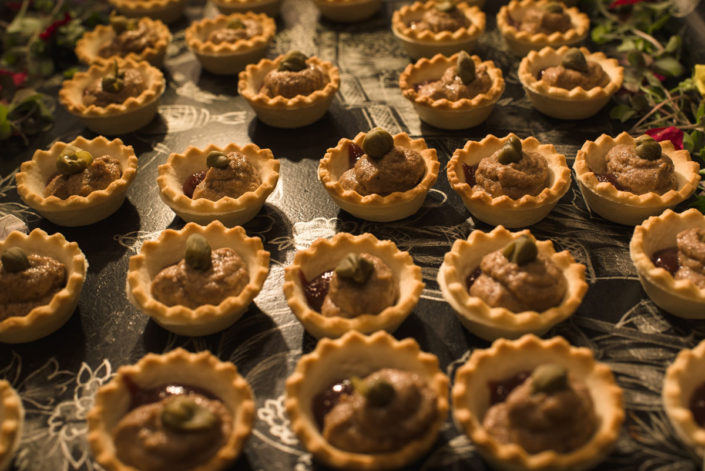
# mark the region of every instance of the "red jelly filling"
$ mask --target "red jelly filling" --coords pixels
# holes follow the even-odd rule
[[[324,300],[328,292],[331,278],[333,274],[333,270],[330,270],[321,274],[309,281],[305,279],[303,272],[300,272],[301,279],[305,296],[310,307],[314,310],[320,312]]]
[[[466,286],[467,290],[471,290],[470,289],[474,283],[481,274],[481,271],[479,267],[474,270],[474,271],[470,273],[466,279]]]
[[[490,392],[490,405],[492,405],[503,402],[507,399],[508,395],[518,386],[522,384],[532,373],[528,371],[523,371],[507,379],[495,381],[490,381],[488,385]]]
[[[353,142],[349,142],[347,148],[348,146],[349,163],[349,167],[353,167],[359,159],[361,157],[365,154],[364,150],[359,146]]]
[[[206,175],[206,171],[201,171],[193,174],[187,178],[184,182],[182,187],[184,194],[190,198],[193,198],[193,193],[196,187],[200,182],[204,180]]]
[[[695,422],[701,427],[705,427],[705,383],[703,383],[694,391],[692,396],[690,400],[689,408],[693,415]]]
[[[166,384],[151,388],[144,389],[139,386],[130,378],[126,376],[124,380],[131,396],[130,410],[141,406],[161,401],[171,396],[194,394],[198,394],[210,399],[216,399],[212,393],[198,387],[180,384]]]
[[[472,165],[462,164],[463,171],[465,178],[466,183],[472,187],[476,184],[475,174],[478,167],[478,165]]]
[[[651,256],[652,263],[657,267],[663,268],[670,272],[673,276],[677,272],[680,267],[678,256],[678,249],[674,246],[669,248],[663,249],[656,252]]]
[[[609,173],[595,173],[596,179],[597,177],[598,182],[606,182],[611,184],[616,188],[621,191],[624,191],[624,188],[620,186],[617,182],[616,178],[613,174]]]
[[[328,388],[314,396],[312,407],[315,420],[320,429],[323,429],[325,416],[333,409],[343,395],[351,395],[353,392],[353,386],[349,379],[344,379],[333,384]]]

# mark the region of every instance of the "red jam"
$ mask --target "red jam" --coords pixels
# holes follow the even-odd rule
[[[478,167],[478,165],[471,165],[463,164],[463,171],[465,178],[466,183],[472,187],[476,184],[475,174]]]
[[[693,415],[695,422],[701,427],[705,427],[705,383],[703,383],[694,391],[691,397],[690,401],[689,408]]]
[[[195,189],[198,184],[205,179],[206,171],[197,172],[188,177],[184,182],[182,187],[184,194],[190,198],[192,198]]]
[[[678,256],[678,251],[677,247],[672,247],[663,249],[656,252],[651,256],[652,263],[657,267],[663,268],[670,272],[673,276],[677,272],[680,267]]]
[[[192,394],[197,394],[212,399],[216,399],[213,394],[199,387],[180,384],[165,384],[152,388],[144,389],[139,386],[129,377],[125,375],[124,380],[131,396],[131,401],[130,408],[131,410],[144,405],[162,401],[168,397],[172,396]]]
[[[310,307],[315,311],[320,312],[324,300],[328,292],[331,278],[333,274],[333,270],[330,270],[321,274],[309,281],[305,279],[303,272],[300,272],[301,279],[305,296]]]
[[[490,390],[490,405],[492,405],[503,402],[507,399],[508,395],[518,386],[522,384],[531,375],[531,371],[523,371],[509,378],[502,380],[488,382],[488,386]]]
[[[469,291],[472,286],[477,279],[481,274],[481,270],[478,266],[474,271],[470,273],[466,279],[466,287],[468,291]]]
[[[359,159],[361,157],[365,154],[364,150],[359,146],[353,142],[348,142],[349,168],[355,167],[354,166]]]
[[[351,395],[353,392],[353,386],[349,379],[344,379],[333,384],[329,387],[315,396],[313,400],[312,407],[315,420],[320,429],[323,429],[325,416],[333,409],[343,395]]]
[[[617,190],[624,191],[624,188],[620,186],[617,182],[616,177],[611,173],[595,173],[596,179],[597,177],[598,182],[606,182],[612,184]]]

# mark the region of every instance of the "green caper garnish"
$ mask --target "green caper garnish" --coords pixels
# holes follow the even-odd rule
[[[497,155],[497,161],[504,165],[508,165],[511,163],[515,163],[519,162],[522,158],[522,153],[517,151],[513,146],[509,144],[505,144],[500,150]]]
[[[657,142],[655,139],[647,134],[643,134],[645,135],[641,135],[636,138],[635,139],[635,145],[638,145],[644,143]]]
[[[300,71],[306,68],[307,64],[306,62],[308,58],[305,54],[297,50],[289,52],[283,56],[282,60],[279,65],[278,70],[283,71],[291,71],[295,72]]]
[[[380,159],[394,148],[394,140],[392,135],[382,128],[376,127],[368,132],[363,140],[362,147],[364,151],[371,159]]]
[[[454,1],[446,0],[447,1],[442,1],[438,3],[437,3],[435,8],[439,11],[448,13],[453,11],[457,8]]]
[[[210,429],[217,425],[217,416],[207,408],[200,405],[195,401],[187,396],[176,396],[164,405],[161,414],[161,419],[162,423],[173,430],[185,432],[196,432]]]
[[[514,135],[510,135],[512,136],[509,136],[505,144],[509,145],[516,150],[516,152],[520,154],[523,152],[521,139]]]
[[[89,151],[71,148],[67,148],[57,157],[56,164],[57,171],[63,175],[68,176],[82,172],[93,162],[93,157]]]
[[[535,260],[538,254],[537,247],[533,239],[527,236],[521,236],[508,244],[502,249],[502,253],[510,262],[515,263],[521,266],[531,262]]]
[[[383,407],[389,404],[394,399],[395,393],[394,387],[387,381],[383,379],[378,379],[367,385],[365,396],[367,403],[374,407]]]
[[[357,253],[348,253],[338,264],[335,269],[336,275],[340,277],[354,282],[358,284],[365,284],[367,281],[374,271],[374,264]]]
[[[549,13],[563,13],[563,8],[561,4],[557,2],[549,2],[544,6],[544,10]]]
[[[191,234],[186,241],[185,258],[186,265],[195,270],[206,271],[211,268],[211,248],[207,240],[201,234]]]
[[[645,142],[640,144],[636,146],[636,153],[638,157],[647,160],[656,160],[660,158],[662,154],[662,150],[660,144],[655,141],[651,142]]]
[[[119,71],[119,65],[116,59],[113,66],[113,75],[106,76],[102,79],[101,84],[102,89],[107,92],[116,93],[120,92],[124,87],[124,72]]]
[[[12,247],[3,251],[0,257],[4,271],[11,273],[15,273],[23,271],[29,268],[30,264],[27,255],[24,250],[19,247]]]
[[[242,29],[246,28],[245,24],[240,20],[239,19],[235,19],[228,22],[227,27],[229,29]]]
[[[216,168],[223,169],[227,168],[229,164],[229,159],[226,154],[220,151],[213,151],[208,154],[206,161],[208,168],[212,167]]]
[[[541,393],[549,394],[561,391],[568,388],[568,374],[567,370],[564,366],[556,364],[543,364],[534,369],[531,375],[530,380],[531,390],[532,394]]]
[[[588,71],[588,66],[587,61],[583,53],[577,48],[570,48],[563,57],[561,64],[563,67],[585,73]]]
[[[123,16],[118,15],[113,11],[110,16],[109,22],[114,31],[118,34],[123,32],[128,29],[128,18]]]
[[[467,85],[475,80],[476,76],[476,65],[474,61],[467,52],[461,51],[458,56],[457,65],[457,74],[463,83]]]

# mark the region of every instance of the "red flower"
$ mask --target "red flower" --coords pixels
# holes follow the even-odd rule
[[[662,128],[655,128],[647,130],[646,134],[658,141],[670,140],[675,148],[675,149],[679,150],[683,149],[683,138],[684,134],[683,131],[673,126]]]
[[[70,22],[72,18],[70,14],[67,12],[63,19],[55,21],[51,24],[39,35],[41,39],[46,41],[52,37],[57,29],[62,26]]]
[[[0,75],[8,75],[12,76],[13,82],[15,87],[19,87],[26,81],[28,74],[24,72],[16,73],[4,69],[0,69]]]
[[[614,0],[609,6],[610,10],[616,8],[620,6],[631,5],[639,3],[645,0]]]

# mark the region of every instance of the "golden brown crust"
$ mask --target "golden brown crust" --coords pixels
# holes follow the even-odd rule
[[[181,17],[187,0],[109,0],[110,4],[117,9],[120,14],[129,17],[148,17],[160,20],[166,23],[170,23]]]
[[[213,0],[213,2],[221,13],[228,14],[238,12],[242,13],[247,11],[251,11],[255,13],[264,13],[272,17],[278,15],[281,7],[282,0]]]
[[[376,13],[382,7],[382,0],[314,0],[314,3],[324,17],[332,21],[343,22],[347,23],[361,21],[368,18]]]
[[[456,240],[450,252],[446,253],[438,274],[438,283],[444,297],[454,310],[465,327],[475,334],[487,340],[493,340],[499,337],[516,338],[527,333],[544,334],[554,325],[566,319],[576,311],[588,289],[585,279],[585,266],[576,262],[568,251],[555,252],[551,241],[537,241],[538,252],[549,258],[562,270],[567,282],[566,294],[560,304],[541,312],[532,311],[514,312],[502,307],[491,307],[481,298],[470,295],[466,281],[467,277],[479,266],[482,259],[487,254],[500,249],[510,242],[524,235],[531,236],[528,229],[514,233],[508,231],[502,226],[498,226],[489,233],[476,230],[471,233],[467,240]]]
[[[557,31],[550,34],[540,33],[532,33],[518,30],[513,24],[522,19],[527,9],[546,5],[551,0],[513,0],[507,5],[502,7],[497,16],[497,26],[512,51],[520,55],[525,55],[531,50],[537,50],[547,46],[556,47],[573,44],[581,41],[588,35],[590,23],[589,17],[575,8],[565,8],[565,12],[571,17],[571,28],[564,32]]]
[[[468,210],[481,221],[494,225],[501,224],[510,228],[527,226],[536,223],[546,216],[570,187],[571,173],[567,166],[565,156],[558,153],[552,144],[542,144],[532,136],[522,140],[522,148],[527,152],[537,152],[547,160],[550,176],[550,185],[535,196],[527,195],[515,200],[505,195],[494,197],[482,189],[471,187],[465,180],[464,164],[470,166],[478,164],[482,158],[489,157],[502,147],[510,137],[516,136],[512,133],[502,139],[490,134],[480,141],[468,141],[464,147],[455,151],[447,166],[447,175],[450,185],[461,197]]]
[[[328,82],[323,89],[317,90],[308,95],[298,95],[292,98],[286,98],[282,96],[271,97],[260,91],[265,76],[271,71],[277,68],[284,56],[282,55],[273,60],[263,59],[258,63],[248,65],[245,70],[239,73],[238,92],[254,109],[259,119],[268,124],[276,127],[291,128],[301,127],[315,122],[324,115],[340,86],[340,78],[339,69],[329,62],[311,56],[307,61],[308,65],[317,67],[328,76]]]
[[[425,453],[433,444],[448,412],[448,378],[438,369],[438,360],[433,354],[422,352],[416,342],[410,338],[398,341],[384,331],[368,336],[352,331],[338,340],[321,339],[313,352],[301,358],[294,372],[287,380],[285,405],[291,421],[291,426],[307,450],[311,452],[317,460],[337,468],[371,470],[399,468],[410,463]],[[363,377],[382,368],[394,368],[415,373],[421,376],[437,395],[437,417],[424,436],[410,442],[396,452],[373,454],[352,453],[334,447],[324,439],[313,418],[311,407],[313,397],[336,381],[353,375]]]
[[[622,391],[616,384],[610,369],[606,364],[597,363],[589,349],[572,347],[561,337],[544,340],[530,334],[513,341],[502,339],[496,340],[488,350],[475,350],[466,364],[458,369],[452,391],[453,414],[456,424],[470,438],[484,458],[497,468],[511,470],[573,470],[578,471],[591,468],[601,461],[609,452],[618,438],[624,417]],[[540,365],[548,362],[561,364],[567,368],[572,376],[587,386],[593,401],[598,419],[598,428],[591,440],[573,452],[562,454],[551,451],[529,454],[517,444],[501,444],[482,427],[482,420],[489,406],[489,393],[488,382],[509,378],[522,371],[531,370]]]
[[[165,164],[159,166],[157,182],[159,186],[161,199],[185,221],[206,224],[217,219],[229,226],[244,224],[253,218],[260,210],[266,199],[276,186],[278,181],[280,164],[269,149],[261,149],[252,143],[242,146],[232,143],[222,148],[210,145],[204,149],[189,147],[183,154],[171,154]],[[261,182],[255,191],[246,192],[238,198],[224,197],[216,201],[203,198],[193,199],[185,195],[182,188],[183,182],[193,173],[207,169],[206,158],[211,151],[221,151],[227,154],[231,152],[242,152],[247,158],[248,162],[258,170]]]
[[[626,191],[618,190],[612,183],[598,181],[593,170],[600,172],[605,168],[604,157],[610,149],[617,145],[634,145],[636,140],[624,131],[614,139],[604,133],[594,141],[587,141],[578,152],[573,166],[578,184],[589,207],[604,218],[621,224],[631,225],[638,224],[647,217],[660,214],[664,210],[685,200],[694,193],[700,180],[698,163],[692,161],[688,151],[675,149],[670,141],[660,141],[661,149],[673,162],[678,187],[661,194],[650,192],[639,195]]]
[[[307,249],[298,251],[291,265],[286,268],[285,272],[283,290],[291,309],[310,334],[316,337],[338,337],[352,330],[368,333],[383,329],[389,331],[395,330],[404,320],[417,304],[424,285],[422,281],[421,269],[415,265],[409,253],[400,251],[393,242],[379,240],[371,234],[367,233],[357,236],[345,233],[338,233],[331,239],[318,239]],[[391,270],[399,287],[399,294],[396,303],[377,314],[365,314],[352,318],[326,317],[310,308],[304,293],[301,275],[307,280],[311,280],[325,271],[332,270],[349,252],[360,253],[368,253],[380,258]]]
[[[394,136],[394,146],[414,150],[420,153],[426,165],[426,172],[421,181],[413,188],[404,192],[394,192],[386,196],[382,196],[378,194],[362,195],[355,191],[343,189],[339,181],[342,174],[349,169],[348,143],[352,142],[361,147],[366,134],[361,132],[351,141],[345,138],[341,139],[336,147],[328,149],[326,153],[319,163],[318,172],[318,177],[328,193],[341,208],[360,218],[373,221],[390,221],[402,219],[416,213],[423,203],[426,195],[437,179],[440,166],[435,149],[427,148],[425,141],[421,138],[412,140],[406,133],[401,133]]]
[[[9,247],[20,247],[28,253],[41,255],[53,258],[64,264],[66,271],[66,285],[54,295],[49,303],[34,308],[27,315],[10,317],[0,322],[0,342],[11,343],[18,343],[29,342],[43,337],[52,333],[63,325],[75,311],[87,272],[88,263],[77,243],[66,241],[62,234],[57,233],[50,236],[40,229],[34,229],[29,235],[16,231],[12,232],[4,241],[0,241],[0,252]]]
[[[504,91],[505,85],[501,70],[491,61],[483,61],[476,55],[471,56],[477,67],[484,67],[492,80],[492,84],[489,90],[474,97],[451,101],[445,98],[435,100],[428,96],[420,95],[417,91],[415,85],[429,80],[439,80],[447,68],[455,65],[458,57],[457,53],[450,57],[439,54],[430,59],[422,58],[414,64],[409,64],[399,77],[399,86],[405,98],[411,101],[422,119],[435,126],[445,129],[460,129],[477,125],[487,118]]]
[[[156,240],[144,242],[139,254],[131,257],[126,282],[126,290],[129,301],[167,330],[178,334],[191,336],[206,335],[225,329],[240,318],[261,289],[269,271],[269,252],[264,250],[261,240],[256,237],[248,237],[244,229],[239,226],[229,229],[217,220],[204,227],[191,222],[178,231],[169,229],[162,232]],[[156,300],[151,293],[151,281],[164,268],[180,261],[184,256],[186,241],[191,234],[199,234],[205,237],[213,249],[228,247],[234,250],[244,261],[248,269],[249,281],[239,294],[227,297],[217,305],[203,305],[195,309],[180,305],[168,306]]]
[[[559,65],[564,55],[570,48],[566,45],[556,49],[547,46],[539,51],[531,51],[520,63],[518,72],[519,78],[526,92],[534,107],[546,115],[561,119],[581,119],[589,117],[598,112],[621,87],[624,76],[623,68],[619,65],[617,60],[609,58],[601,52],[592,53],[584,47],[579,48],[587,60],[598,63],[609,77],[609,82],[603,87],[599,86],[586,90],[581,87],[576,87],[570,90],[550,85],[544,81],[537,78],[541,70],[551,66]]]
[[[190,353],[180,348],[159,356],[152,353],[145,355],[137,364],[120,367],[110,382],[99,389],[96,395],[94,404],[87,416],[89,430],[87,438],[97,462],[108,471],[139,471],[118,460],[113,442],[112,433],[120,419],[128,412],[131,399],[130,384],[146,389],[169,384],[181,384],[202,388],[213,394],[226,406],[233,417],[233,429],[225,443],[214,456],[198,467],[198,471],[216,471],[224,469],[235,460],[242,450],[244,443],[251,431],[255,413],[255,405],[252,392],[247,382],[238,373],[234,364],[220,361],[209,352]]]
[[[114,38],[116,34],[114,29],[108,25],[98,25],[94,30],[87,32],[80,38],[76,44],[75,52],[79,60],[86,64],[90,64],[98,62],[112,62],[114,55],[107,58],[102,56],[98,53],[101,47],[111,42]],[[155,44],[146,48],[139,53],[131,52],[124,56],[117,56],[131,59],[135,61],[146,61],[157,67],[161,66],[166,53],[167,47],[171,40],[171,35],[169,29],[163,22],[145,17],[141,17],[138,22],[158,34],[158,39]]]
[[[701,289],[689,279],[676,280],[668,271],[653,264],[651,257],[657,251],[676,246],[676,237],[678,233],[684,230],[695,227],[705,228],[705,216],[696,209],[692,208],[682,213],[677,213],[668,209],[658,216],[649,217],[641,224],[635,227],[630,244],[630,255],[639,275],[642,285],[649,296],[658,306],[675,315],[680,317],[701,319],[705,317],[705,289]]]
[[[31,207],[36,210],[44,217],[57,224],[65,226],[77,226],[90,224],[106,218],[121,206],[129,186],[135,178],[138,166],[138,160],[132,147],[124,145],[120,138],[110,141],[102,136],[89,140],[80,136],[70,143],[56,142],[47,150],[36,150],[31,160],[23,163],[20,170],[16,175],[17,190],[21,198]],[[88,196],[73,195],[66,199],[62,199],[55,196],[45,196],[45,189],[48,181],[57,173],[55,162],[60,153],[69,145],[88,151],[95,157],[107,155],[119,161],[122,169],[121,177],[111,182],[107,188],[91,192]]]
[[[18,447],[21,438],[24,421],[24,410],[21,399],[17,393],[8,382],[4,380],[0,380],[0,424],[3,424],[0,428],[0,471],[4,471],[9,468],[14,454]]]

